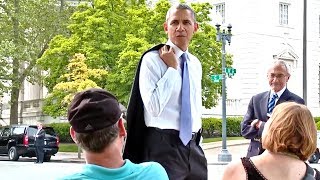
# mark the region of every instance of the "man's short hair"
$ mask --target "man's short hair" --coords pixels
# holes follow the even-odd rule
[[[166,20],[167,22],[170,17],[171,13],[172,10],[179,9],[183,9],[188,10],[190,11],[193,18],[194,22],[196,22],[196,14],[192,8],[186,4],[176,4],[178,5],[171,6],[167,12],[166,16]]]
[[[301,160],[305,161],[315,152],[317,143],[317,131],[316,127],[315,122],[311,113],[308,108],[304,105],[293,102],[285,102],[276,106],[269,120],[271,120],[269,128],[265,129],[266,130],[265,135],[262,139],[262,144],[263,148],[267,149],[271,152],[279,153],[277,152],[289,153],[297,155]]]
[[[103,151],[106,147],[114,141],[118,135],[119,131],[118,125],[118,121],[121,117],[121,112],[120,108],[119,103],[115,96],[108,92],[102,89],[92,88],[87,90],[77,93],[71,103],[68,109],[68,120],[75,132],[77,143],[82,148],[87,151],[94,152],[98,153]]]
[[[284,60],[280,60],[278,59],[274,61],[268,66],[270,66],[268,70],[267,68],[267,74],[269,74],[269,71],[274,68],[274,67],[279,65],[283,67],[285,70],[288,76],[289,74],[290,76],[290,69],[289,69],[287,64]]]
[[[107,128],[106,128],[90,133],[75,133],[76,141],[77,139],[77,144],[83,149],[88,152],[99,153],[103,152],[103,150],[107,147],[118,137],[119,133],[119,128],[117,123]]]

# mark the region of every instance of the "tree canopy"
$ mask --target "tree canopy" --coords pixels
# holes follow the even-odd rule
[[[48,73],[44,78],[44,84],[48,88],[49,93],[53,92],[55,85],[63,81],[59,78],[68,71],[65,68],[69,63],[72,56],[76,53],[83,53],[87,58],[85,62],[89,68],[98,69],[103,69],[108,71],[107,75],[102,79],[94,79],[97,85],[110,91],[118,97],[120,102],[126,105],[128,101],[133,80],[137,65],[143,52],[155,45],[167,42],[167,37],[163,29],[166,13],[170,6],[169,0],[159,0],[154,7],[142,1],[110,0],[95,0],[93,5],[80,5],[77,10],[71,17],[71,22],[68,27],[70,33],[68,36],[64,35],[58,35],[50,42],[49,47],[38,61],[38,64]],[[208,108],[213,106],[217,103],[218,97],[221,92],[221,84],[212,82],[210,78],[210,74],[217,74],[221,73],[221,44],[216,42],[216,29],[209,24],[211,20],[209,16],[212,6],[208,3],[195,3],[191,5],[197,14],[197,20],[200,26],[199,30],[195,35],[190,45],[189,50],[191,53],[198,57],[202,64],[203,70],[203,105]],[[232,63],[229,58],[228,64]]]
[[[22,88],[24,80],[34,83],[38,82],[40,71],[36,67],[36,60],[41,57],[50,41],[55,35],[64,33],[66,29],[66,23],[71,13],[71,10],[61,4],[56,0],[14,0],[10,1],[4,0],[0,0],[0,94],[9,93],[11,98],[10,103],[10,124],[14,124],[18,123],[18,100],[20,91]],[[62,3],[64,0],[60,0]]]
[[[71,59],[69,65],[68,63],[66,70],[68,72],[60,77],[61,82],[60,82],[54,86],[53,90],[44,101],[44,107],[43,109],[44,113],[50,114],[53,117],[58,117],[62,115],[66,115],[67,108],[73,97],[75,93],[89,88],[100,88],[94,81],[89,78],[92,78],[98,80],[104,79],[103,77],[107,75],[107,71],[100,69],[89,69],[85,63],[86,59],[83,54],[75,54],[73,58]]]

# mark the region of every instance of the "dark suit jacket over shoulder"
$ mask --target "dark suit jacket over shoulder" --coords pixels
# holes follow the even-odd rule
[[[144,107],[139,88],[139,78],[140,68],[143,56],[147,53],[151,51],[158,50],[165,45],[164,44],[160,44],[145,52],[142,56],[137,67],[134,82],[131,90],[131,94],[127,110],[127,136],[126,143],[123,156],[124,159],[128,159],[135,163],[140,163],[143,161],[144,143],[144,139],[146,131],[146,127],[144,119]]]

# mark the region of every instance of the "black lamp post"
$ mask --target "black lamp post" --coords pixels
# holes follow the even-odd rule
[[[233,159],[232,158],[231,154],[228,152],[226,144],[226,56],[225,46],[227,41],[230,46],[231,40],[231,36],[232,36],[231,32],[232,26],[229,24],[227,27],[227,33],[225,29],[224,28],[221,32],[220,28],[221,24],[216,24],[217,35],[216,36],[216,40],[222,43],[222,50],[221,48],[222,56],[222,149],[220,153],[218,155],[218,161],[221,162],[229,162]]]

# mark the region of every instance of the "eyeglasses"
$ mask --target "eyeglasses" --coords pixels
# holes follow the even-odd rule
[[[281,79],[287,76],[284,74],[268,74],[268,77],[272,79],[277,78],[277,79]]]

